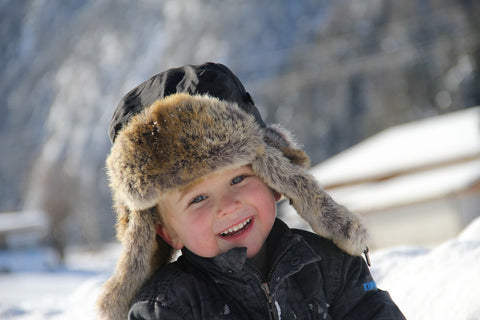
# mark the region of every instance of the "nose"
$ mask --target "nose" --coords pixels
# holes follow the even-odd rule
[[[239,209],[241,205],[240,201],[236,198],[234,193],[226,191],[222,195],[219,199],[218,206],[217,215],[220,217],[230,214],[234,212]]]

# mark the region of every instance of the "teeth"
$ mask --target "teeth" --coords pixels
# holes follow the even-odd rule
[[[251,217],[243,222],[238,224],[238,225],[232,227],[225,231],[220,234],[224,236],[225,236],[229,234],[237,231],[243,228],[249,223],[250,223],[251,219]]]

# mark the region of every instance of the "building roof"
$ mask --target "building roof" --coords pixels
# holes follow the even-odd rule
[[[312,172],[325,188],[359,182],[383,179],[416,171],[422,171],[433,168],[480,158],[480,107],[475,107],[427,119],[396,126],[385,130],[374,136],[344,151],[322,163],[312,168]]]
[[[480,181],[480,106],[390,128],[346,150],[324,162],[312,168],[311,172],[334,199],[355,212],[364,214],[388,208],[401,206],[406,204],[422,202],[445,197],[479,185]]]

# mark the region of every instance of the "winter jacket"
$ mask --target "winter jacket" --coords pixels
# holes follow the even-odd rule
[[[202,258],[185,249],[178,260],[160,269],[141,291],[132,304],[129,314],[129,320],[147,319],[321,319],[405,319],[400,310],[391,299],[388,293],[377,288],[363,258],[349,255],[341,250],[328,240],[306,231],[290,229],[278,218],[267,240],[268,256],[270,263],[270,272],[264,276],[246,256],[246,248],[235,248],[214,258]]]

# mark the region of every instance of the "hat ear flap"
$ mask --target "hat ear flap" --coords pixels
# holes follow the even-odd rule
[[[298,145],[294,139],[291,133],[286,129],[277,124],[269,126],[265,130],[265,135],[264,139],[267,144],[279,150],[283,153],[283,156],[290,160],[290,162],[303,168],[308,168],[310,165],[310,160],[308,156]]]
[[[307,221],[315,232],[321,236],[330,239],[339,247],[348,253],[354,255],[360,255],[367,249],[367,231],[361,222],[359,217],[355,215],[342,206],[338,204],[323,190],[320,187],[316,180],[302,168],[290,162],[290,160],[283,156],[282,152],[271,146],[266,146],[266,152],[255,160],[252,164],[252,168],[256,174],[262,178],[269,186],[289,199],[291,203],[299,215]]]
[[[124,206],[117,206],[117,211],[119,218],[119,223],[117,226],[117,234],[122,243],[122,250],[113,274],[104,285],[103,290],[97,301],[97,306],[99,310],[100,319],[126,319],[128,314],[129,308],[131,303],[147,279],[149,279],[158,268],[167,263],[172,253],[173,249],[160,238],[156,233],[156,225],[159,221],[157,208],[153,207],[145,210],[134,210],[130,211]],[[118,210],[127,210],[128,212],[119,212]],[[136,241],[128,241],[134,239]]]

